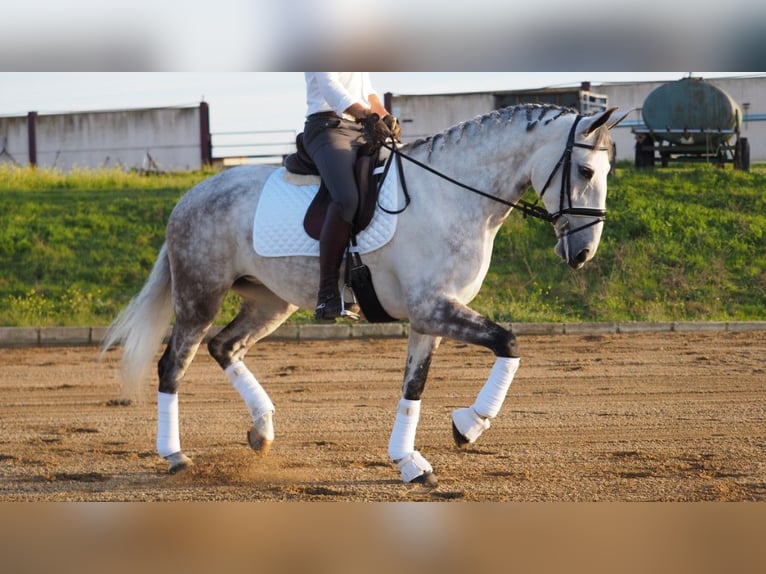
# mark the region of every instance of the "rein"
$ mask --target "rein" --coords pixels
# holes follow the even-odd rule
[[[608,152],[609,148],[574,142],[576,127],[583,116],[578,114],[570,130],[564,152],[552,171],[538,197],[542,198],[559,169],[563,167],[560,197],[559,212],[552,214],[538,204],[522,200],[512,202],[478,189],[454,179],[439,171],[403,153],[396,146],[383,142],[382,145],[392,152],[385,169],[387,171],[392,160],[396,157],[399,176],[405,198],[405,206],[399,211],[389,211],[380,206],[382,210],[388,213],[401,213],[409,205],[411,198],[407,190],[402,167],[402,157],[421,168],[453,184],[476,194],[520,211],[526,216],[534,217],[545,221],[554,224],[563,216],[567,215],[593,217],[597,219],[580,227],[570,230],[567,223],[562,233],[569,235],[604,221],[606,214],[606,210],[590,208],[580,208],[572,207],[571,189],[571,155],[574,147]],[[565,207],[565,197],[568,201],[570,207]]]
[[[457,186],[484,197],[512,208],[517,208],[526,216],[531,216],[551,223],[555,222],[556,218],[550,214],[542,207],[536,204],[524,200],[520,200],[515,203],[483,191],[463,183],[401,152],[398,148],[387,143],[381,144],[392,152],[389,162],[396,156],[399,178],[405,198],[405,207],[397,211],[389,211],[380,206],[382,210],[388,213],[397,214],[402,212],[409,205],[411,198],[407,190],[406,183],[404,178],[401,160],[403,158],[423,169]]]

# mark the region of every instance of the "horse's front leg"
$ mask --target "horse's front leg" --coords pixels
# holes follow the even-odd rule
[[[388,448],[388,453],[391,459],[398,466],[404,483],[418,483],[433,487],[437,484],[431,465],[415,448],[415,437],[420,414],[421,398],[430,366],[433,353],[439,345],[441,338],[411,331],[408,343],[408,356],[405,371],[402,397],[397,406],[397,413]]]
[[[493,351],[496,358],[495,363],[487,380],[471,406],[458,409],[452,412],[453,437],[458,447],[475,442],[483,432],[490,427],[490,420],[498,415],[519,365],[518,345],[515,337],[512,333],[457,301],[445,299],[440,301],[420,320],[416,320],[413,328],[449,337],[461,341],[486,347]]]

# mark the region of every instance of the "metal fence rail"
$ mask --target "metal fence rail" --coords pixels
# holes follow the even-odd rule
[[[214,161],[220,161],[224,163],[266,163],[281,162],[284,156],[288,155],[296,150],[295,139],[297,134],[296,130],[244,130],[242,131],[228,131],[211,133],[212,157]]]

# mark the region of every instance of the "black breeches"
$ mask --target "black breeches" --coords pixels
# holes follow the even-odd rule
[[[328,189],[333,200],[341,206],[343,219],[350,224],[353,220],[359,203],[357,186],[354,173],[354,165],[359,147],[365,143],[362,128],[354,122],[332,117],[309,117],[306,122],[304,130],[304,143],[306,150],[316,165]]]

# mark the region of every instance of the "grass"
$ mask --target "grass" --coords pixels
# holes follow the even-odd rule
[[[474,307],[499,321],[766,320],[766,166],[755,166],[749,174],[702,164],[665,169],[638,170],[622,164],[610,180],[609,213],[598,255],[584,269],[574,272],[553,254],[554,236],[550,225],[512,214],[497,237],[491,270]],[[90,325],[109,324],[121,307],[142,287],[163,240],[165,224],[174,204],[187,189],[213,173],[209,171],[148,175],[113,170],[61,172],[0,165],[0,326]],[[229,296],[219,322],[225,322],[236,312],[237,297]],[[309,321],[309,313],[298,313],[294,321]]]
[[[760,165],[747,173],[701,165],[670,169],[638,170],[622,164],[610,180],[609,213],[597,257],[579,272],[558,263],[552,252],[552,231],[548,226],[516,220],[507,222],[496,241],[492,270],[475,307],[500,320],[544,321],[709,320],[751,320],[766,319],[766,202],[763,192],[766,187],[766,169]]]
[[[0,267],[3,271],[0,281],[0,325],[53,325],[109,323],[119,309],[142,285],[163,241],[164,226],[175,202],[189,187],[209,174],[203,173],[151,176],[123,172],[117,169],[98,171],[76,171],[67,175],[51,170],[34,170],[27,168],[1,167],[0,175]]]

